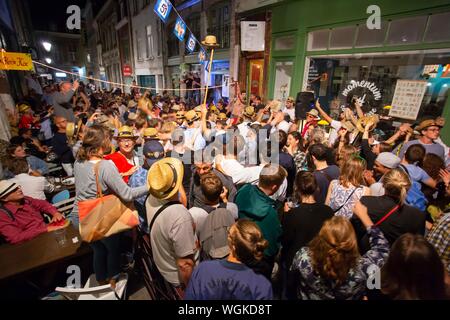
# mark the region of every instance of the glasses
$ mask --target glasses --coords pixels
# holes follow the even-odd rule
[[[427,131],[434,132],[438,132],[441,130],[439,128],[435,128],[433,129],[427,129]]]

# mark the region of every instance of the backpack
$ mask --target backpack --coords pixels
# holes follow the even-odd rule
[[[418,181],[414,181],[411,177],[406,166],[402,165],[399,165],[408,176],[411,182],[411,187],[408,192],[407,195],[405,203],[422,211],[425,212],[427,207],[428,201],[421,189],[421,185]]]
[[[219,207],[207,215],[206,219],[198,233],[201,246],[201,256],[202,260],[222,259],[229,255],[228,236],[228,232],[230,228],[235,222],[234,218],[230,211],[224,208]]]

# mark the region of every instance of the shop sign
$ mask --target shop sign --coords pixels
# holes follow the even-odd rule
[[[265,50],[265,35],[266,23],[261,21],[241,21],[241,50],[243,51],[256,52]]]
[[[132,76],[132,69],[130,65],[124,65],[123,68],[123,76],[128,77]]]
[[[405,119],[412,120],[416,120],[418,114],[421,106],[423,98],[427,89],[427,81],[415,80],[398,80],[397,82],[393,100],[391,104],[392,107],[389,114],[390,116]]]
[[[378,100],[377,101],[381,99],[381,93],[377,86],[376,87],[375,83],[363,80],[361,81],[353,81],[346,87],[342,93],[342,95],[346,97],[353,91],[359,88],[364,89],[366,89],[373,94],[374,100]]]
[[[29,71],[33,70],[33,65],[32,60],[30,54],[19,53],[7,52],[0,52],[0,70],[14,70]]]

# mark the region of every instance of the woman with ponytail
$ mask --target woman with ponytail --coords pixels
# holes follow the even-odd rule
[[[405,204],[406,197],[411,186],[411,182],[407,174],[402,169],[393,169],[383,176],[382,183],[385,190],[385,195],[380,197],[370,196],[360,198],[361,203],[368,208],[369,216],[381,229],[389,242],[390,246],[403,234],[408,233],[424,235],[425,231],[426,216],[423,212],[416,208]],[[355,218],[351,220],[354,226],[359,240],[359,244],[361,253],[366,252],[369,248],[368,237],[359,219]]]
[[[368,215],[367,208],[358,202],[354,209],[354,213],[363,223],[369,235],[371,248],[365,255],[360,256],[355,232],[349,220],[340,216],[335,216],[325,222],[319,233],[310,243],[308,247],[304,247],[298,251],[293,261],[288,281],[289,285],[288,289],[289,297],[295,288],[297,299],[308,300],[327,300],[331,299],[344,300],[355,300],[362,299],[366,293],[367,281],[373,267],[381,267],[388,256],[389,248],[388,243],[380,229],[374,225]]]
[[[256,273],[247,266],[263,259],[264,251],[268,245],[259,228],[255,223],[249,220],[241,219],[230,228],[228,238],[228,243],[230,250],[228,258],[221,260],[215,260],[202,262],[193,272],[185,294],[185,300],[271,300],[273,296],[271,283],[262,275]]]

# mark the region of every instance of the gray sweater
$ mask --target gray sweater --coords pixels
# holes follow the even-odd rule
[[[148,193],[148,185],[136,188],[131,188],[124,182],[115,165],[112,161],[104,160],[100,162],[99,171],[99,181],[103,194],[114,194],[116,195],[125,202],[130,202],[136,198],[144,195]],[[78,227],[79,222],[78,211],[78,201],[95,199],[97,191],[94,170],[95,163],[88,161],[76,161],[74,167],[75,186],[76,188],[75,204],[72,213],[70,214],[70,218],[73,224]]]
[[[54,93],[53,100],[54,114],[55,116],[59,116],[65,118],[69,122],[75,122],[76,120],[73,110],[72,102],[72,98],[75,92],[75,91],[71,90],[66,93],[58,92]]]

